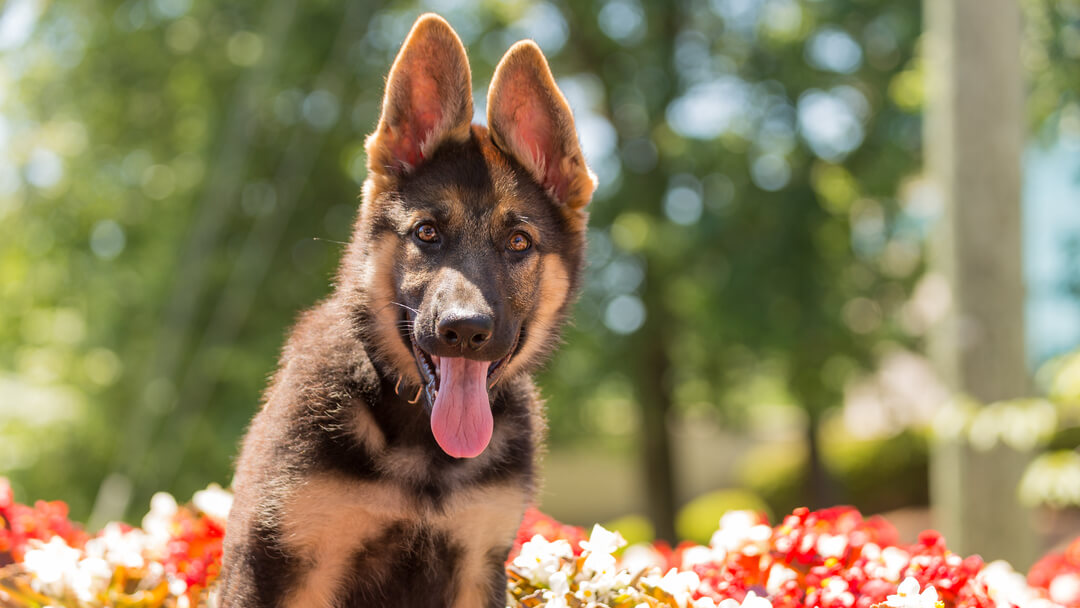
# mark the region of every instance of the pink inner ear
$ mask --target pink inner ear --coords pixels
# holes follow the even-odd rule
[[[502,95],[504,99],[510,101],[509,115],[503,123],[508,133],[509,143],[521,158],[530,159],[534,172],[542,172],[543,177],[539,178],[545,188],[554,190],[557,197],[563,196],[565,187],[561,160],[563,153],[558,142],[549,109],[545,106],[544,92],[537,90],[522,74],[506,85]]]
[[[402,108],[397,124],[393,125],[394,133],[391,149],[394,157],[415,167],[424,160],[423,147],[444,118],[445,110],[442,105],[437,83],[429,74],[430,66],[418,61],[408,79],[408,108]]]
[[[516,146],[522,151],[538,166],[545,166],[553,156],[553,139],[551,135],[551,121],[546,110],[536,103],[535,97],[528,95],[516,98],[522,100],[514,110],[511,126]]]

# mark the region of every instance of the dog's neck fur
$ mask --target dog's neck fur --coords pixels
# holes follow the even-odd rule
[[[434,441],[430,429],[430,419],[422,403],[408,403],[413,396],[402,390],[395,391],[399,378],[392,365],[369,354],[378,349],[353,332],[341,332],[338,328],[355,322],[336,296],[304,315],[283,354],[281,369],[267,394],[268,405],[278,401],[277,395],[302,394],[303,408],[290,404],[293,419],[314,449],[308,468],[332,470],[356,478],[392,478],[416,491],[418,497],[435,500],[453,490],[454,485],[481,477],[494,481],[498,471],[512,471],[531,480],[534,456],[543,439],[544,423],[541,404],[529,377],[523,374],[507,379],[492,392],[492,408],[497,430],[489,450],[476,459],[455,459],[445,454]]]

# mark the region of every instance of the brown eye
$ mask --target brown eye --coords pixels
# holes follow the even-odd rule
[[[415,230],[415,237],[424,242],[431,243],[438,241],[438,232],[432,224],[428,223],[422,223]]]
[[[515,252],[522,252],[528,250],[531,246],[531,242],[528,236],[521,232],[517,232],[512,235],[508,241],[507,246],[508,249]]]

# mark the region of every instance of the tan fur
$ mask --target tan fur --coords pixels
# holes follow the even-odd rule
[[[371,413],[365,408],[356,408],[356,413],[350,429],[354,436],[365,445],[369,446],[373,451],[380,452],[384,451],[386,447],[386,437],[378,427]]]
[[[328,474],[305,480],[284,503],[282,519],[283,543],[298,554],[312,556],[313,563],[304,583],[298,586],[288,602],[289,606],[318,608],[331,606],[343,580],[352,555],[370,539],[377,536],[392,522],[403,519],[415,508],[400,489],[393,485],[348,481]]]
[[[528,495],[518,484],[481,488],[460,494],[449,504],[445,512],[433,520],[435,527],[447,531],[454,540],[464,548],[461,580],[464,584],[457,597],[455,608],[474,608],[483,605],[491,591],[486,588],[489,582],[485,574],[488,564],[488,552],[495,548],[504,546],[508,540],[513,538],[520,523],[520,514],[526,506]]]
[[[353,481],[330,475],[323,475],[305,480],[284,503],[282,521],[283,543],[298,554],[315,556],[305,580],[289,598],[287,604],[299,608],[319,608],[331,606],[344,580],[351,557],[394,523],[406,520],[446,533],[464,549],[460,582],[479,581],[460,590],[455,606],[459,608],[474,608],[482,605],[490,590],[484,587],[490,582],[484,575],[490,550],[504,547],[513,537],[528,499],[528,492],[518,484],[476,488],[460,492],[440,510],[422,507],[394,485]]]
[[[570,280],[568,270],[556,254],[543,255],[538,300],[539,304],[531,319],[528,336],[520,351],[510,362],[507,368],[507,374],[513,374],[517,365],[524,365],[543,350],[545,340],[553,331],[557,320],[557,314],[567,298]]]
[[[390,233],[371,245],[370,261],[366,268],[369,276],[365,278],[371,310],[375,311],[376,330],[378,335],[379,355],[393,362],[396,368],[405,372],[403,387],[415,389],[420,386],[421,380],[415,365],[413,355],[400,339],[397,324],[401,316],[401,310],[394,304],[395,280],[393,275],[398,252],[398,237]]]

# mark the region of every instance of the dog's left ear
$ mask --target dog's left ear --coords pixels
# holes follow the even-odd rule
[[[488,94],[488,124],[494,143],[522,164],[543,187],[559,202],[575,210],[581,209],[589,202],[596,187],[596,178],[587,166],[580,148],[570,107],[555,83],[545,57],[537,45],[529,40],[522,40],[509,49],[496,68]]]
[[[366,139],[369,171],[382,175],[395,176],[407,173],[429,158],[440,145],[448,141],[464,141],[468,139],[473,112],[470,70],[464,46],[450,25],[438,15],[427,13],[417,19],[396,58],[388,76],[378,128]]]

